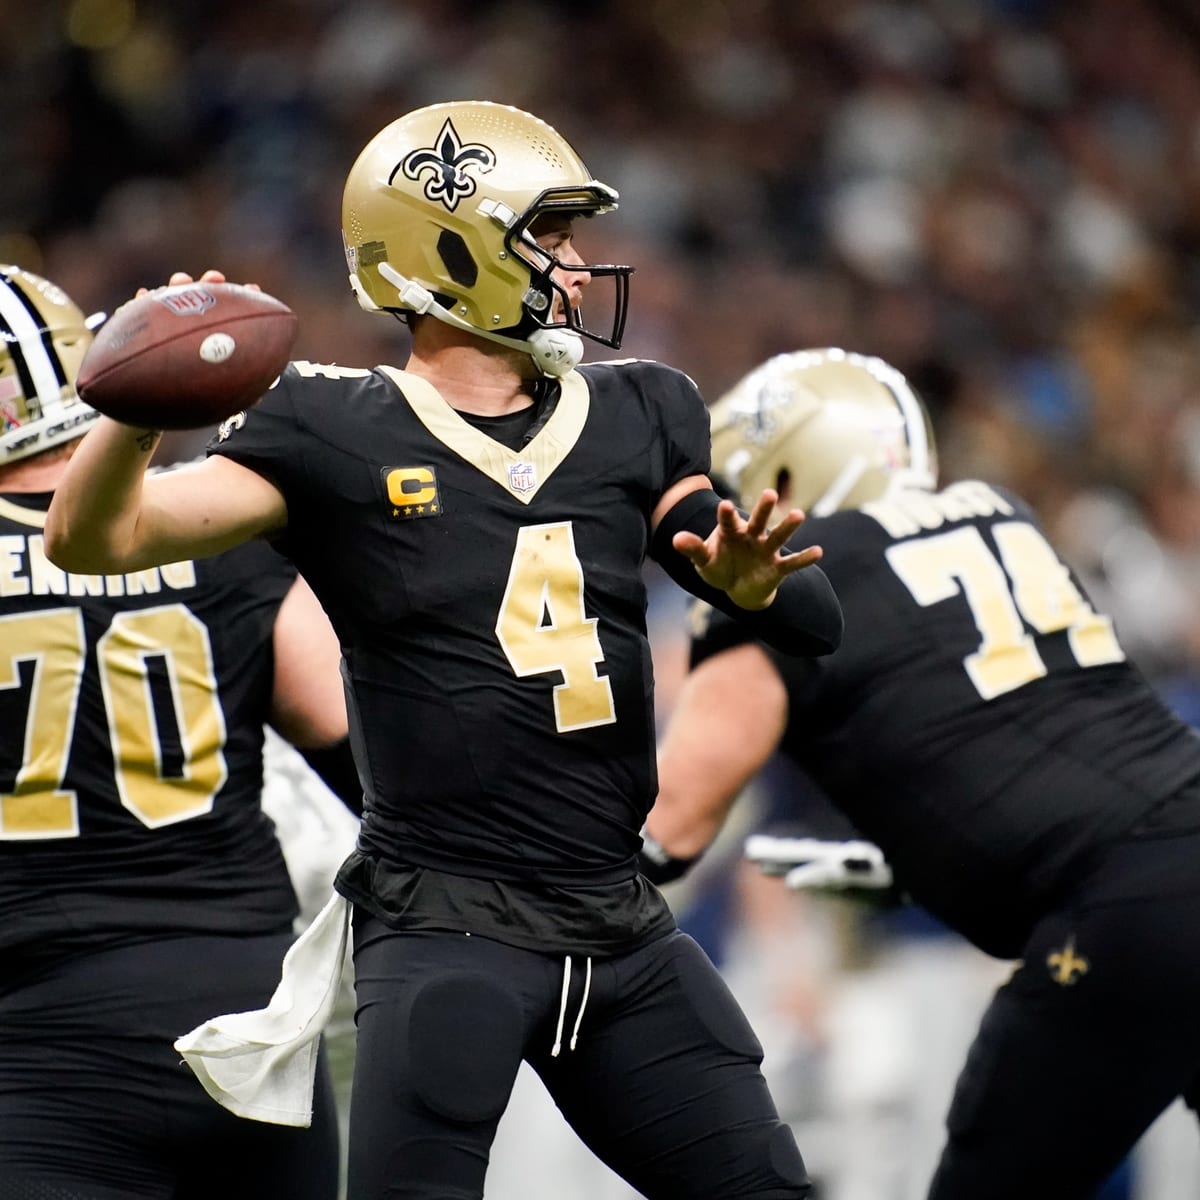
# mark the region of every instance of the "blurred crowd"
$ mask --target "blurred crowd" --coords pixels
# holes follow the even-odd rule
[[[34,6],[1,0],[0,82],[10,119],[0,124],[0,257],[48,274],[91,307],[105,308],[176,270],[216,266],[285,297],[304,321],[298,355],[356,365],[401,357],[403,331],[360,316],[347,288],[338,235],[341,185],[356,149],[393,116],[437,99],[493,98],[538,112],[584,150],[590,169],[622,191],[622,210],[596,227],[589,253],[638,265],[626,351],[683,366],[711,399],[767,354],[807,345],[838,345],[882,355],[910,374],[935,412],[947,477],[981,474],[1026,492],[1116,615],[1129,648],[1191,714],[1200,640],[1195,593],[1200,502],[1200,10],[1189,0],[380,0],[53,0]]]
[[[360,313],[349,291],[339,238],[341,187],[356,150],[394,116],[439,99],[483,98],[512,103],[551,121],[622,196],[620,212],[581,232],[586,257],[636,264],[625,353],[683,367],[712,401],[752,366],[775,352],[830,344],[882,356],[907,373],[933,411],[946,479],[979,476],[1014,487],[1034,504],[1137,660],[1184,717],[1200,725],[1200,5],[1193,0],[249,0],[1,0],[0,256],[55,279],[88,309],[108,309],[174,271],[217,267],[283,297],[302,318],[297,357],[354,365],[404,361],[404,328]],[[679,597],[656,612],[668,704]],[[174,453],[193,453],[204,441],[175,438]]]

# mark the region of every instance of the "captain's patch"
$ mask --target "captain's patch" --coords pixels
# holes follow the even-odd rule
[[[430,466],[397,467],[387,466],[381,472],[387,497],[389,515],[394,519],[404,520],[440,516],[442,511],[435,472]]]

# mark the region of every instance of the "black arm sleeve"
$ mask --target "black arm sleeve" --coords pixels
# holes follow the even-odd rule
[[[831,653],[839,647],[843,631],[843,615],[839,601],[825,573],[816,564],[791,574],[780,586],[771,605],[761,610],[747,610],[734,603],[725,591],[706,584],[687,558],[674,549],[672,542],[675,533],[687,530],[707,539],[716,525],[716,512],[720,499],[715,491],[704,489],[689,493],[664,515],[653,535],[649,553],[675,582],[693,595],[741,622],[765,643],[781,653],[812,658]]]
[[[361,817],[363,810],[363,791],[351,751],[350,737],[346,736],[330,746],[318,748],[298,748],[301,755],[327,786],[352,812]]]

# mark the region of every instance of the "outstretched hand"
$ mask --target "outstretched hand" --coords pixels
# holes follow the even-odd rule
[[[678,531],[672,540],[673,547],[691,562],[705,583],[725,591],[733,602],[748,610],[761,610],[771,603],[779,586],[787,576],[817,562],[824,554],[820,546],[812,546],[792,554],[781,554],[783,546],[805,521],[804,511],[792,508],[774,528],[768,529],[768,521],[778,501],[778,494],[772,489],[765,489],[748,516],[744,518],[731,500],[722,500],[717,510],[717,525],[706,540],[689,531]]]

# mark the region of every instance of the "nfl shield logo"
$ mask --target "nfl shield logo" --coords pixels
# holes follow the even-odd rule
[[[511,490],[518,493],[524,493],[532,490],[536,485],[536,475],[534,465],[530,463],[519,462],[509,466],[509,482]]]
[[[153,298],[176,315],[181,316],[198,315],[203,313],[214,306],[216,302],[215,296],[202,286],[198,285],[174,291],[168,291],[163,295],[157,295]]]

